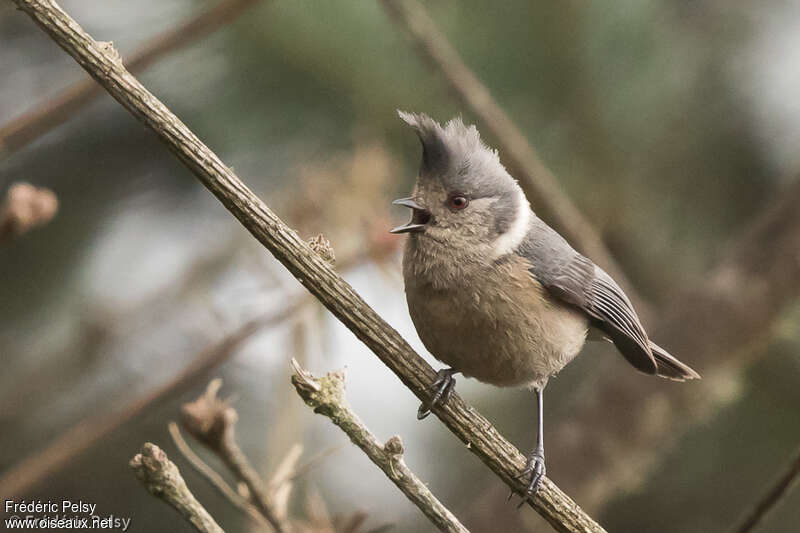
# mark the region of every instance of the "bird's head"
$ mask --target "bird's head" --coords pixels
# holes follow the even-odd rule
[[[468,246],[476,249],[483,249],[495,257],[509,252],[521,241],[527,230],[530,213],[530,207],[520,187],[501,164],[497,153],[483,143],[475,126],[466,126],[459,117],[449,121],[443,126],[424,114],[399,112],[400,118],[416,131],[423,148],[422,161],[412,196],[393,202],[412,209],[412,217],[408,224],[392,229],[392,233],[408,233],[421,241],[430,240],[444,246]]]

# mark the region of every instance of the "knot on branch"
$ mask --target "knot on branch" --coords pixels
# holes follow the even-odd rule
[[[225,443],[234,442],[234,431],[238,416],[229,399],[220,399],[217,394],[222,385],[222,379],[214,379],[209,383],[205,392],[194,401],[184,404],[181,409],[181,421],[186,430],[195,438],[214,451],[218,452],[224,448]]]
[[[308,241],[308,245],[325,261],[331,265],[334,265],[336,260],[334,251],[330,241],[321,234],[319,234],[315,237],[314,237]]]
[[[292,383],[303,400],[318,413],[325,411],[330,412],[332,408],[343,406],[346,401],[344,396],[345,386],[345,377],[344,372],[340,371],[331,372],[320,378],[316,378],[309,372],[301,367],[293,357],[291,364],[295,372],[292,378]]]
[[[129,463],[136,476],[145,486],[150,493],[159,496],[168,491],[174,492],[185,487],[185,483],[182,478],[176,465],[169,460],[165,452],[154,444],[148,442],[143,445],[141,451],[132,458]]]
[[[101,49],[114,64],[120,67],[124,66],[119,51],[115,47],[113,41],[98,41],[98,44]]]
[[[384,445],[384,449],[386,453],[391,455],[395,460],[400,458],[404,453],[404,445],[400,436],[395,435],[389,438]]]
[[[27,183],[16,183],[9,188],[0,211],[0,238],[6,235],[19,236],[36,227],[46,224],[55,216],[58,208],[58,199],[51,190],[44,188],[39,188]]]

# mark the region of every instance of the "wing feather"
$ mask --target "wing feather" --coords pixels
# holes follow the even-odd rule
[[[582,310],[592,321],[592,325],[603,331],[614,343],[620,352],[634,367],[648,374],[655,374],[658,368],[646,333],[631,303],[622,290],[606,272],[570,247],[567,242],[538,218],[534,218],[531,230],[516,252],[530,261],[530,272],[556,299]]]

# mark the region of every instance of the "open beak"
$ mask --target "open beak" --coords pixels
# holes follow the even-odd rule
[[[423,232],[431,217],[430,212],[425,208],[415,201],[413,197],[394,200],[396,201],[391,202],[395,205],[401,205],[412,209],[412,218],[407,224],[393,228],[389,232],[394,234]]]

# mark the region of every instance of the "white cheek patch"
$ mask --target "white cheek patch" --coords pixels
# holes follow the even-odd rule
[[[518,186],[516,190],[517,197],[516,208],[514,219],[509,230],[498,237],[493,246],[493,257],[497,258],[510,253],[518,247],[527,234],[530,220],[530,206],[524,194]]]

